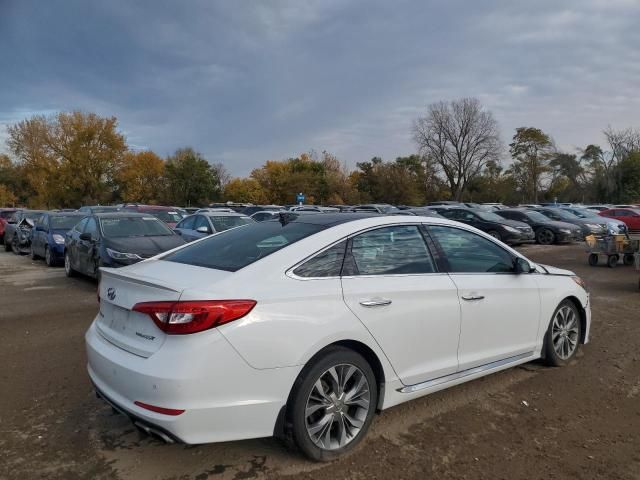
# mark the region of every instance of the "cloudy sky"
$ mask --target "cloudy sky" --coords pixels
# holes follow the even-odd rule
[[[268,159],[287,158],[312,149],[330,151],[351,165],[374,156],[390,159],[416,151],[410,135],[411,124],[430,102],[477,96],[499,121],[506,144],[518,126],[535,126],[547,131],[565,150],[602,141],[601,130],[609,124],[617,128],[640,125],[640,0],[491,0],[481,1],[371,0],[261,1],[0,0],[0,140],[4,144],[5,125],[35,114],[78,109],[116,117],[131,146],[168,154],[182,146],[191,145],[213,162],[224,162],[233,175],[245,175]]]

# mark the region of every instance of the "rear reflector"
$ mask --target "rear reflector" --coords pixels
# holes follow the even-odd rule
[[[131,310],[149,315],[156,325],[167,334],[191,334],[214,328],[241,318],[248,314],[257,303],[253,300],[213,300],[209,301],[166,301],[137,303]]]
[[[139,401],[135,401],[134,404],[142,408],[158,413],[166,415],[175,416],[180,415],[186,411],[182,409],[171,409],[147,404]]]

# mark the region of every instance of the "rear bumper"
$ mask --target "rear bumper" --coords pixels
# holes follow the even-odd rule
[[[286,403],[290,390],[301,367],[257,370],[249,366],[218,331],[214,330],[190,336],[168,337],[161,349],[147,358],[140,357],[115,346],[102,337],[93,323],[85,336],[88,360],[88,373],[100,396],[134,421],[163,432],[172,439],[190,444],[225,441],[272,436],[279,412]],[[135,401],[166,408],[186,410],[182,414],[175,416],[161,414],[136,406]]]

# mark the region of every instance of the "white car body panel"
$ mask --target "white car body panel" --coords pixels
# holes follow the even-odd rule
[[[375,355],[385,377],[379,405],[382,409],[540,357],[547,326],[558,304],[566,298],[578,299],[586,319],[585,340],[589,339],[590,311],[588,294],[571,279],[572,272],[538,265],[534,274],[453,274],[395,275],[372,277],[298,278],[290,273],[293,268],[326,247],[369,228],[399,224],[451,225],[476,233],[517,256],[524,256],[472,227],[440,218],[408,216],[378,216],[350,221],[320,231],[233,273],[162,260],[164,254],[119,270],[104,269],[99,290],[101,310],[86,335],[89,375],[99,391],[131,416],[162,428],[183,442],[198,443],[271,436],[296,379],[310,359],[328,345],[338,342],[358,342]],[[129,311],[138,301],[252,299],[258,302],[247,316],[214,329],[190,335],[167,335],[138,312],[112,313],[119,309]],[[158,414],[135,405],[135,400],[167,408],[185,409],[178,417]],[[392,300],[390,305],[372,308],[363,307],[360,302],[380,297]],[[482,294],[485,298],[477,303],[460,299],[469,294]],[[116,290],[115,298],[109,298],[109,288]],[[203,239],[172,251],[207,241]]]
[[[453,373],[459,368],[457,355],[460,331],[460,307],[455,286],[448,274],[437,274],[343,277],[342,282],[344,299],[350,309],[360,320],[380,345],[404,384],[409,385]],[[360,302],[390,300],[391,304],[371,307],[363,306]]]

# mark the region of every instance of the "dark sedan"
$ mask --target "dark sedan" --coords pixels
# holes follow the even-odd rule
[[[166,224],[153,216],[136,213],[101,213],[86,216],[71,230],[67,234],[65,240],[64,263],[67,276],[72,276],[77,272],[98,278],[100,267],[119,267],[133,264],[184,244],[184,240],[168,228]]]
[[[581,228],[583,238],[591,234],[598,235],[604,235],[607,231],[607,223],[605,219],[598,220],[597,218],[593,219],[582,219],[569,212],[557,207],[541,207],[532,209],[532,210],[540,213],[553,220],[572,224]]]
[[[525,243],[533,243],[535,240],[533,229],[525,223],[506,219],[492,212],[480,210],[464,208],[437,207],[433,209],[441,215],[449,219],[461,222],[472,226],[487,233],[495,238],[508,244],[517,245]]]
[[[37,222],[31,234],[31,259],[44,258],[48,266],[53,266],[62,262],[64,257],[65,237],[66,233],[74,227],[84,216],[83,214],[74,212],[48,212],[43,214]]]
[[[582,240],[582,232],[581,228],[570,223],[555,221],[536,211],[524,209],[504,209],[496,212],[496,214],[507,219],[522,222],[527,224],[534,230],[537,243],[544,245]]]

